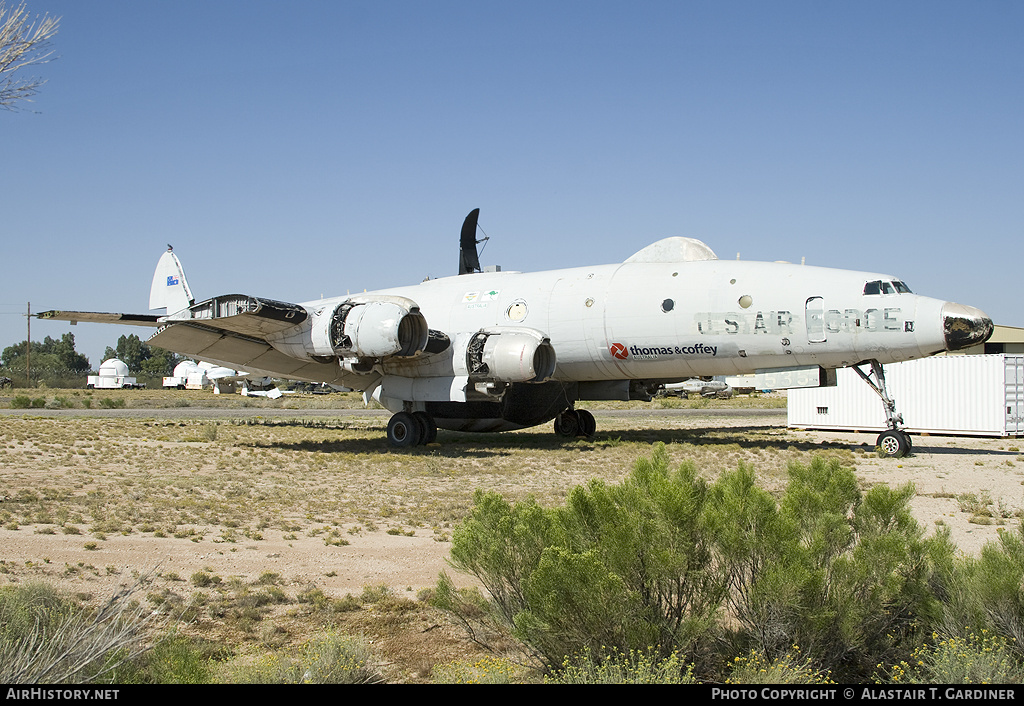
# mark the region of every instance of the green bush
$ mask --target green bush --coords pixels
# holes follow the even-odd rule
[[[807,466],[791,463],[786,491],[778,503],[754,484],[753,472],[744,468],[724,475],[714,489],[714,501],[710,506],[712,530],[716,538],[716,556],[731,588],[727,601],[743,628],[744,637],[770,660],[782,657],[796,643],[814,660],[829,665],[852,665],[858,673],[886,657],[914,632],[915,625],[935,614],[937,604],[929,589],[935,543],[923,541],[923,531],[909,513],[914,487],[877,486],[862,495],[853,472],[836,461],[818,458]]]
[[[26,409],[31,407],[31,398],[27,395],[22,395],[20,394],[13,397],[10,402],[10,407],[13,409]]]
[[[10,646],[30,639],[34,633],[50,633],[77,611],[77,605],[46,582],[31,582],[23,584],[6,586],[0,589],[0,641],[4,646],[5,653]]]
[[[200,646],[183,636],[169,634],[155,643],[153,648],[118,669],[112,676],[111,682],[122,684],[206,684],[211,683],[213,677],[212,660],[200,650]]]
[[[939,622],[939,633],[954,635],[976,630],[1009,638],[1008,649],[1014,650],[1018,658],[1024,657],[1024,596],[1021,589],[1024,584],[1024,525],[1019,525],[1015,530],[999,530],[998,540],[986,543],[978,556],[959,556],[951,545],[946,549],[946,559],[942,564],[939,579],[935,583],[935,589],[942,600],[942,616]]]
[[[652,646],[661,657],[684,652],[698,670],[720,670],[727,661],[722,649],[756,653],[767,662],[793,671],[814,663],[848,680],[868,676],[880,662],[908,651],[913,637],[942,613],[932,587],[955,573],[946,536],[928,540],[908,510],[914,488],[878,486],[863,494],[852,471],[835,459],[814,458],[809,465],[792,464],[784,493],[777,499],[756,484],[753,469],[742,465],[709,485],[688,462],[673,471],[661,444],[618,486],[595,481],[571,491],[565,507],[545,510],[529,499],[514,506],[493,493],[477,493],[471,515],[452,533],[452,566],[477,577],[493,598],[483,609],[442,576],[434,601],[478,633],[497,627],[522,641],[546,669],[554,669],[570,654],[634,653]],[[804,650],[806,663],[791,665],[793,645]]]

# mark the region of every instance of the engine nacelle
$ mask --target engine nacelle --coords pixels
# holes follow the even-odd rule
[[[554,374],[556,360],[555,351],[546,335],[535,329],[504,327],[481,330],[471,337],[466,349],[466,364],[469,377],[472,381],[519,382],[544,382]]]
[[[310,332],[310,357],[323,358],[334,357],[367,359],[394,356],[412,356],[425,349],[428,338],[428,325],[415,302],[406,298],[374,295],[366,297],[353,297],[340,302],[332,309],[326,309],[317,313]]]

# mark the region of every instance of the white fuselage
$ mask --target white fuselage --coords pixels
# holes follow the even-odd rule
[[[945,349],[942,315],[943,301],[908,293],[864,295],[866,281],[894,281],[892,276],[786,264],[715,260],[677,263],[626,263],[534,273],[505,272],[472,274],[426,281],[418,285],[387,290],[378,293],[408,297],[417,303],[431,328],[447,332],[470,332],[489,327],[520,326],[538,329],[549,337],[558,359],[554,379],[568,381],[635,379],[677,380],[697,376],[752,373],[760,369],[812,365],[840,367],[871,359],[886,363],[927,356]],[[384,365],[407,373],[428,361],[396,361]]]

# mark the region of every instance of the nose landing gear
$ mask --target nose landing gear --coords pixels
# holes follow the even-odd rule
[[[910,435],[903,429],[903,416],[895,412],[895,401],[889,396],[886,386],[883,365],[875,360],[870,360],[871,373],[865,373],[858,365],[852,366],[854,371],[878,394],[883,403],[887,420],[887,430],[879,435],[876,442],[877,447],[887,456],[896,457],[903,457],[912,451],[912,443]]]

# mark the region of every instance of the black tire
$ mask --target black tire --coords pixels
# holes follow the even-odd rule
[[[387,439],[390,446],[398,448],[412,447],[418,445],[422,437],[422,431],[420,423],[410,414],[406,412],[399,412],[392,416],[387,426]]]
[[[587,410],[576,410],[579,426],[578,435],[588,438],[592,438],[596,431],[596,421],[592,413]]]
[[[559,435],[568,438],[574,438],[579,434],[580,423],[578,414],[573,410],[565,410],[555,418],[554,423],[555,432]]]
[[[420,437],[420,444],[425,445],[436,442],[437,432],[437,426],[433,418],[425,412],[421,411],[413,412],[414,419],[419,423],[421,432]]]
[[[891,457],[902,457],[909,453],[911,446],[910,438],[905,432],[898,430],[889,430],[879,435],[876,443],[884,455]]]

